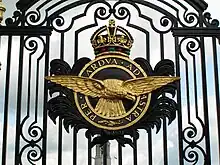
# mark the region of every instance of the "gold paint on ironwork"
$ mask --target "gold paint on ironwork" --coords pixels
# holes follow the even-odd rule
[[[46,77],[46,79],[50,81],[68,88],[73,90],[74,92],[78,92],[84,95],[94,97],[94,98],[98,96],[99,100],[95,108],[95,110],[97,113],[106,117],[117,117],[125,114],[126,112],[121,100],[125,98],[132,101],[136,101],[136,97],[145,94],[150,93],[155,90],[161,87],[180,79],[179,77],[157,76],[146,77],[140,78],[132,79],[125,81],[120,80],[116,79],[107,79],[103,81],[91,78],[86,77],[72,76],[65,75],[63,76],[54,76]]]
[[[112,127],[113,126],[120,125],[118,124],[123,124],[123,121],[119,120],[120,121],[106,120],[99,120],[98,123],[101,124],[105,124]]]
[[[146,104],[139,116],[134,119],[127,124],[123,123],[125,125],[116,125],[113,127],[102,125],[102,124],[108,124],[106,123],[99,124],[98,121],[95,122],[92,120],[86,115],[85,114],[83,109],[81,109],[80,105],[78,102],[78,97],[76,92],[75,94],[75,99],[78,109],[84,118],[89,122],[95,126],[103,129],[112,130],[117,130],[126,128],[133,125],[134,124],[141,119],[148,109],[148,107],[150,103],[151,97],[151,93],[146,94],[147,98]],[[145,78],[147,75],[141,67],[136,63],[132,60],[131,60],[127,57],[119,55],[107,54],[109,55],[100,56],[96,58],[92,61],[85,65],[85,66],[81,71],[78,76],[82,76],[83,72],[87,72],[86,71],[89,67],[95,63],[99,63],[97,62],[103,60],[112,58],[112,62],[113,61],[115,61],[113,59],[117,59],[124,60],[138,68]],[[93,113],[101,118],[112,121],[117,120],[123,119],[127,117],[132,115],[132,112],[134,112],[141,100],[141,96],[136,97],[136,99],[135,103],[132,108],[127,111],[126,114],[116,117],[106,117],[96,112],[90,102],[89,97],[85,96],[86,103],[88,107]],[[102,70],[109,68],[117,68],[124,71],[130,75],[132,80],[133,79],[137,78],[136,77],[132,71],[128,68],[121,65],[125,64],[117,62],[112,65],[111,63],[108,63],[108,65],[101,66],[99,67],[91,73],[89,77],[92,78],[98,73]]]
[[[6,10],[5,6],[3,5],[2,0],[0,0],[0,25],[1,23],[2,22],[4,13]]]
[[[125,48],[126,50],[130,50],[132,46],[133,42],[133,38],[131,36],[128,31],[123,28],[119,26],[115,26],[115,20],[111,19],[110,21],[109,19],[109,26],[104,26],[95,32],[91,39],[91,43],[94,49],[95,50],[103,48],[107,48],[112,46],[115,47],[115,46],[119,48]],[[120,53],[122,54],[124,52],[121,52],[117,50],[115,50],[114,53]],[[120,34],[118,33],[117,35],[117,32],[120,32]],[[123,54],[126,54],[127,56],[129,55],[125,53]],[[101,54],[96,54],[99,55]],[[107,31],[107,35],[106,33]],[[105,52],[106,54],[106,51]]]
[[[115,119],[113,120],[123,118],[127,115],[131,113],[135,108],[140,100],[140,96],[136,97],[136,102],[134,106],[130,111],[125,114],[118,116],[111,117],[109,116],[107,117],[97,113],[90,103],[88,97],[85,97],[85,99],[87,103],[89,108],[96,114],[102,117],[102,118],[109,119]],[[136,78],[130,70],[121,66],[117,65],[110,65],[106,66],[103,66],[95,70],[89,77],[92,78],[95,74],[104,69],[111,68],[117,68],[123,70],[128,73],[129,73],[130,76],[134,79]],[[105,57],[115,57],[117,56],[105,55],[107,56],[102,56]],[[130,60],[127,57],[119,57],[123,59]],[[98,57],[100,58],[98,58],[93,62],[100,60],[98,59],[102,59],[102,57]],[[131,63],[135,64],[131,59],[130,61]],[[82,69],[81,73],[85,71],[85,69]],[[146,74],[145,76],[147,76]],[[86,66],[85,67],[86,69]]]
[[[109,27],[115,27],[115,20],[114,19],[110,19],[109,22]]]
[[[96,31],[91,39],[92,45],[94,49],[105,48],[103,52],[96,54],[96,58],[85,65],[78,75],[79,76],[63,75],[47,76],[46,79],[50,81],[73,90],[74,94],[74,100],[78,110],[85,119],[93,125],[100,128],[110,130],[117,130],[129,127],[136,123],[144,116],[147,111],[151,101],[151,92],[168,84],[180,79],[179,77],[161,76],[148,76],[142,68],[142,67],[132,60],[131,60],[126,52],[120,52],[119,49],[111,51],[105,50],[110,46],[115,46],[118,48],[126,48],[127,50],[131,48],[133,40],[129,32],[121,27],[115,27],[115,20],[109,20],[109,26],[105,26]],[[129,80],[124,80],[112,78],[101,80],[94,78],[101,70],[116,68],[123,71],[129,75]],[[123,101],[127,99],[134,103],[127,110],[124,106]],[[92,106],[90,101],[92,101],[90,97],[98,99],[96,105]],[[119,30],[120,34],[116,34]],[[107,31],[107,34],[102,34]]]
[[[100,53],[97,55],[95,56],[98,57],[106,55],[112,55],[110,54],[115,55],[117,55],[115,54],[120,55],[121,55],[125,57],[129,58],[128,54],[121,52],[112,52],[108,51],[106,52]]]

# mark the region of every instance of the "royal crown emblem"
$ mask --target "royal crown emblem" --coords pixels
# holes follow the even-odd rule
[[[115,26],[115,20],[109,20],[109,26],[104,26],[98,29],[92,36],[91,41],[96,57],[92,62],[88,59],[81,59],[76,62],[74,71],[70,71],[68,74],[60,75],[53,74],[50,76],[46,77],[47,80],[71,91],[73,96],[71,101],[74,108],[70,111],[78,111],[74,113],[80,117],[80,114],[84,120],[96,128],[113,131],[118,130],[125,129],[132,126],[141,121],[141,120],[146,114],[151,105],[152,93],[157,90],[180,79],[177,77],[153,75],[143,67],[141,65],[140,59],[135,62],[129,58],[130,50],[133,43],[133,39],[130,33],[125,29],[119,26]],[[69,97],[65,92],[64,97]]]
[[[120,55],[126,56],[130,55],[130,50],[132,46],[133,42],[133,39],[130,33],[125,29],[119,26],[115,26],[115,22],[114,20],[110,20],[109,22],[109,26],[104,26],[100,28],[92,35],[91,39],[91,43],[94,49],[95,55],[98,56],[109,54]]]

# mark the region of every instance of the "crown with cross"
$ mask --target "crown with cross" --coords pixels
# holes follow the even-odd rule
[[[109,19],[109,26],[104,26],[95,31],[91,38],[91,43],[94,49],[95,55],[97,56],[109,54],[128,56],[130,55],[130,50],[132,46],[134,40],[130,33],[125,29],[119,26],[115,26],[115,20],[111,19],[110,21]]]

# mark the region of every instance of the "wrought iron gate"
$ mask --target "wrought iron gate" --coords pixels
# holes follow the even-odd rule
[[[220,134],[219,71],[219,53],[220,31],[219,22],[211,17],[210,13],[206,13],[207,4],[202,0],[187,0],[183,1],[171,0],[111,0],[58,0],[18,0],[17,9],[12,17],[5,20],[5,25],[0,27],[0,60],[2,64],[0,74],[1,79],[0,84],[0,139],[1,157],[0,164],[4,165],[9,164],[35,164],[40,165],[53,164],[93,164],[94,149],[88,148],[91,142],[91,138],[85,130],[79,130],[73,127],[68,135],[64,130],[62,119],[54,119],[58,125],[54,125],[48,117],[47,102],[50,98],[44,77],[49,74],[50,62],[54,59],[59,59],[67,61],[71,67],[77,59],[84,57],[93,58],[93,51],[90,43],[90,36],[99,26],[104,25],[110,18],[114,18],[116,22],[130,31],[134,38],[134,47],[131,54],[131,58],[142,57],[146,59],[154,66],[162,59],[169,59],[174,62],[176,75],[181,77],[181,82],[177,90],[177,97],[178,109],[175,120],[171,124],[165,117],[157,122],[157,127],[149,130],[139,130],[139,136],[134,140],[135,148],[129,146],[123,147],[112,141],[112,162],[120,165],[141,164],[170,164],[174,165],[195,164],[216,165],[220,163],[220,144],[219,140]],[[158,134],[156,129],[160,129],[161,124],[161,129]]]

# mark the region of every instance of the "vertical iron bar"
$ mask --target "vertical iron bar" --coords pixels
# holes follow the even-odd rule
[[[29,56],[29,60],[28,75],[28,82],[27,86],[28,90],[27,101],[27,116],[26,116],[28,119],[30,112],[30,103],[31,99],[30,95],[31,91],[32,90],[30,86],[31,86],[31,72],[32,58],[31,60],[32,55]]]
[[[6,77],[5,88],[5,94],[4,111],[4,116],[3,133],[2,150],[2,165],[6,165],[6,158],[7,148],[6,150],[7,143],[7,139],[8,117],[8,111],[9,95],[9,91],[10,77],[11,71],[10,73],[11,58],[11,54],[12,40],[12,36],[9,36],[8,39],[8,44],[7,61]]]
[[[103,146],[103,165],[107,165],[107,144],[106,142]]]
[[[91,147],[91,137],[89,134],[88,141],[88,165],[92,165],[92,151],[90,145]]]
[[[146,36],[147,39],[146,40],[147,45],[146,47],[147,51],[146,49],[147,56],[147,60],[150,61],[150,44],[149,37],[149,33],[147,33]]]
[[[122,165],[122,147],[118,142],[118,165]]]
[[[165,59],[164,58],[164,36],[161,32],[160,34],[160,42],[161,56],[161,60]]]
[[[215,37],[212,37],[213,51],[213,55],[214,69],[215,81],[215,85],[216,101],[217,114],[218,130],[218,136],[219,140],[218,142],[219,144],[218,143],[219,153],[219,159],[220,157],[220,104],[219,89],[219,83],[218,68],[217,49],[216,44],[217,46],[216,39]],[[220,162],[219,163],[220,165]]]
[[[168,165],[168,154],[167,151],[168,153],[167,146],[167,125],[166,118],[164,118],[163,121],[163,143],[164,157],[164,165]]]
[[[58,165],[62,165],[62,138],[63,140],[62,135],[62,120],[59,116],[58,134]],[[61,35],[60,51],[60,59],[63,60],[64,58],[64,32],[62,32]]]
[[[206,140],[205,142],[207,154],[205,159],[206,159],[205,163],[208,165],[212,164],[211,163],[210,156],[210,145],[209,128],[209,122],[208,105],[207,91],[206,70],[206,65],[205,52],[204,48],[205,50],[204,41],[204,37],[201,37],[201,61],[202,67],[201,65],[202,69],[202,79],[203,99],[204,115],[205,122],[204,133]]]
[[[17,99],[17,106],[16,123],[16,131],[15,148],[15,165],[18,165],[20,161],[19,155],[20,143],[20,134],[21,130],[20,126],[21,114],[21,101],[22,83],[22,78],[23,72],[22,74],[23,68],[23,62],[24,44],[24,36],[21,35],[20,38],[20,44],[19,61],[19,65],[18,82],[18,89],[17,94],[18,92]],[[25,22],[24,20],[25,16],[25,12],[22,12],[21,21],[21,27],[24,27]]]
[[[16,165],[19,164],[19,155],[20,139],[20,134],[21,130],[20,126],[21,114],[21,101],[22,87],[23,67],[23,63],[24,43],[25,45],[24,40],[24,36],[21,36],[20,39],[20,46],[19,65],[18,82],[17,100],[17,108],[16,125],[16,132],[15,149],[15,163]]]
[[[178,128],[179,144],[179,164],[182,165],[184,164],[183,154],[184,156],[183,149],[183,142],[182,125],[182,113],[181,96],[180,83],[177,83],[177,103],[178,109],[177,113],[178,121]],[[175,55],[176,71],[176,76],[179,76],[180,78],[180,69],[179,52],[179,41],[178,37],[175,37]]]
[[[149,163],[147,164],[152,165],[152,133],[150,129],[148,132],[148,153]]]
[[[43,134],[42,152],[42,165],[46,165],[46,158],[47,142],[47,107],[48,93],[47,82],[45,79],[44,84],[44,103],[43,108],[44,106],[43,117],[43,131],[42,136]],[[49,68],[48,70],[49,66],[49,57],[50,41],[50,36],[46,36],[45,54],[45,71],[44,75],[47,76],[48,76]],[[49,26],[49,22],[48,21],[47,26]]]
[[[77,132],[78,132],[74,126],[73,135],[73,165],[77,165]]]
[[[75,32],[75,46],[74,47],[75,49],[74,52],[75,50],[74,55],[74,64],[78,59],[78,33]]]
[[[198,96],[197,92],[198,94],[197,89],[197,80],[196,65],[196,59],[194,54],[193,59],[193,65],[194,79],[194,84],[195,94],[194,99],[195,97],[195,103],[196,117],[198,120],[201,120],[198,114]]]
[[[58,133],[58,165],[62,165],[62,120],[63,119],[59,118],[59,123],[58,130],[59,128]]]
[[[133,157],[134,165],[137,165],[137,139],[135,138],[133,138],[134,147],[133,150]]]
[[[201,41],[201,59],[202,75],[202,83],[203,95],[203,99],[204,115],[205,126],[204,128],[205,142],[206,148],[207,154],[206,152],[205,164],[207,165],[211,165],[210,154],[210,145],[209,128],[209,122],[208,105],[207,90],[207,86],[206,65],[205,52],[204,37],[200,37]]]
[[[211,165],[210,141],[209,132],[209,120],[208,105],[207,82],[206,69],[206,65],[205,50],[204,37],[200,37],[201,43],[200,47],[201,53],[201,59],[202,77],[202,83],[203,99],[204,117],[205,125],[204,129],[205,141],[206,151],[205,164],[207,165]],[[200,15],[199,14],[200,21],[199,26],[202,27],[203,27],[203,13],[199,13]]]
[[[64,60],[64,32],[62,32],[61,35],[61,39],[60,52],[60,59],[63,60]]]
[[[163,144],[164,160],[164,165],[168,165],[168,156],[167,151],[168,153],[167,148],[167,125],[166,118],[164,118],[163,121]],[[164,36],[161,32],[160,37],[160,42],[161,56],[161,60],[165,59],[164,58]]]
[[[146,35],[146,56],[147,56],[146,58],[149,62],[150,60],[150,45],[149,36],[149,32],[147,32]]]

